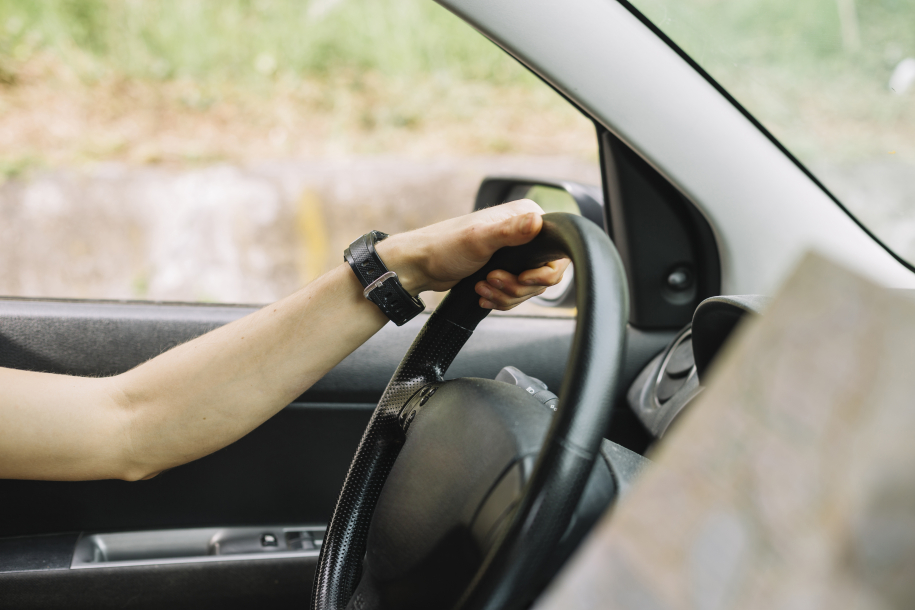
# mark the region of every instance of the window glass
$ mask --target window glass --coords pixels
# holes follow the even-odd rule
[[[263,303],[282,297],[341,262],[344,247],[371,228],[396,233],[472,211],[476,187],[488,173],[565,179],[600,184],[595,132],[589,120],[466,24],[430,0],[163,0],[144,2],[113,0],[0,0],[0,296],[99,298]]]
[[[633,4],[738,100],[828,188],[861,221],[899,255],[915,261],[915,26],[915,0],[631,0]]]
[[[562,189],[540,185],[535,185],[528,190],[525,197],[534,201],[546,212],[560,212],[580,215],[580,211],[577,204],[572,196],[566,191]]]

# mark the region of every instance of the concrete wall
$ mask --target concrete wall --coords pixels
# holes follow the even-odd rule
[[[514,174],[565,178],[600,184],[598,163],[551,157],[485,157],[426,160],[381,157],[337,160],[274,162],[252,165],[219,165],[190,170],[105,164],[88,168],[48,171],[0,184],[0,295],[13,296],[239,302],[267,302],[282,297],[342,261],[342,250],[356,237],[372,228],[397,233],[471,211],[478,182],[487,174]]]

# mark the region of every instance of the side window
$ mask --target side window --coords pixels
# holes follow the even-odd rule
[[[0,296],[264,303],[280,298],[342,262],[343,248],[367,230],[405,231],[472,211],[477,187],[486,175],[519,175],[600,184],[595,128],[589,120],[485,38],[440,6],[427,0],[163,0],[153,3],[90,0],[38,3],[26,0],[0,2]],[[536,186],[526,194],[549,211],[574,211],[574,204],[563,191]]]

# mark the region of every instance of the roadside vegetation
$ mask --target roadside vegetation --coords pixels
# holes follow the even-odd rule
[[[500,51],[433,2],[394,0],[157,0],[153,2],[112,0],[1,0],[0,15],[6,26],[4,46],[13,50],[14,58],[26,59],[40,50],[53,50],[88,79],[114,73],[125,77],[161,80],[189,78],[216,86],[229,81],[256,87],[268,86],[277,78],[323,77],[339,71],[375,72],[390,77],[415,77],[436,74],[468,80],[484,80],[505,85],[531,79]]]
[[[318,157],[364,154],[448,155],[549,153],[591,158],[594,154],[590,127],[556,95],[490,42],[432,0],[0,0],[0,171],[11,175],[37,163],[60,164],[112,159],[134,162],[205,162],[291,156]],[[915,56],[914,0],[636,0],[632,3],[693,57],[798,155],[809,160],[848,161],[893,152],[915,160],[915,82],[894,93],[888,83],[899,63]]]
[[[915,58],[915,0],[632,0],[634,4],[703,67],[796,154],[811,164],[826,162],[846,163],[895,155],[915,164]],[[906,77],[907,65],[912,67],[912,76]],[[895,72],[898,77],[892,87],[890,82]]]
[[[590,158],[595,156],[592,126],[553,92],[477,32],[430,0],[158,0],[154,2],[111,0],[0,0],[0,171],[9,177],[37,164],[54,166],[113,160],[135,163],[209,163],[220,160],[247,161],[270,158],[376,155],[438,156],[509,154],[553,154]]]

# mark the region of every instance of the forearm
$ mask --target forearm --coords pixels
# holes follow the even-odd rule
[[[340,266],[291,296],[246,317],[182,345],[126,373],[110,379],[115,399],[129,415],[131,428],[125,462],[129,464],[126,478],[141,478],[210,453],[244,436],[300,395],[388,321],[375,305],[363,298],[361,286],[347,266]]]
[[[216,451],[248,433],[288,404],[384,325],[387,320],[374,304],[363,298],[361,286],[347,266],[340,266],[287,298],[175,348],[123,374],[107,378],[85,378],[0,369],[3,392],[0,414],[0,478],[79,480],[111,478],[142,479]]]

